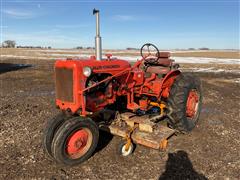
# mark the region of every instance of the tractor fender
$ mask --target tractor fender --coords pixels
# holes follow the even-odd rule
[[[170,72],[165,75],[162,81],[161,86],[162,91],[160,97],[162,96],[166,98],[170,95],[169,94],[171,87],[174,82],[174,81],[179,74],[181,74],[181,71],[177,70],[171,70]]]

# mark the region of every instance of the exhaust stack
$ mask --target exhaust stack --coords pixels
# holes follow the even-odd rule
[[[93,15],[96,15],[96,30],[95,45],[95,50],[96,60],[100,61],[101,59],[102,61],[102,47],[101,43],[100,30],[99,14],[99,10],[93,9]]]

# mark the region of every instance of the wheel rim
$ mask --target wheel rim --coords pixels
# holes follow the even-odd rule
[[[132,148],[131,144],[126,152],[126,145],[124,145],[123,144],[122,149],[121,151],[123,156],[129,156],[127,155],[131,154]]]
[[[81,157],[85,154],[86,154],[90,147],[91,146],[93,137],[91,132],[90,130],[86,128],[82,128],[82,129],[76,131],[72,134],[69,137],[67,141],[66,147],[66,151],[68,155],[71,159],[77,159]]]
[[[191,119],[195,117],[198,111],[199,103],[199,95],[197,91],[195,90],[191,90],[189,93],[187,101],[186,109],[186,113],[187,117],[191,118]]]

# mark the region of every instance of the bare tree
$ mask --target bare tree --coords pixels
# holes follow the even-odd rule
[[[12,40],[7,40],[2,43],[2,47],[7,48],[15,48],[16,42]]]

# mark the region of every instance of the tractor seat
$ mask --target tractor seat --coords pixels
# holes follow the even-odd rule
[[[172,66],[172,65],[174,61],[175,60],[169,59],[170,57],[170,52],[160,52],[158,55],[159,58],[158,58],[157,62],[154,62],[154,58],[151,64],[151,60],[149,63],[146,63],[151,66],[161,66],[168,67]]]
[[[155,59],[148,59],[148,62],[144,63],[147,64],[149,66],[158,66],[169,67],[173,65],[174,60],[167,58],[160,58],[156,61]]]
[[[173,65],[174,60],[168,58],[170,58],[170,52],[161,52],[158,54],[159,58],[157,62],[152,64],[148,64],[151,65],[147,67],[146,72],[151,73],[162,74],[166,74],[170,71],[170,67]]]
[[[174,61],[175,60],[169,59],[171,55],[170,52],[159,52],[158,56],[159,58],[157,63],[156,64],[156,65],[161,66],[170,67]]]

